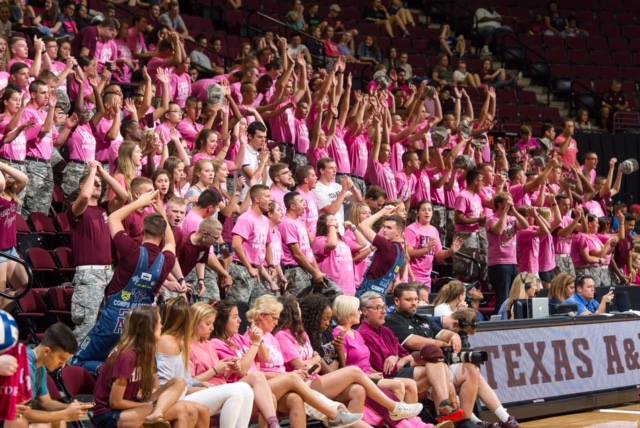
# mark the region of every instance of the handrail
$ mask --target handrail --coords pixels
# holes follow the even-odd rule
[[[28,278],[27,285],[16,294],[10,294],[5,291],[0,291],[0,296],[12,300],[18,300],[25,296],[31,290],[33,281],[33,276],[32,271],[29,265],[23,260],[11,254],[5,253],[7,252],[0,251],[0,257],[4,257],[10,260],[23,265],[26,271]]]

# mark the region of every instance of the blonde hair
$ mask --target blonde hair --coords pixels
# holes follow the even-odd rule
[[[200,174],[205,165],[208,163],[213,165],[211,161],[206,159],[201,159],[203,160],[200,160],[195,164],[193,172],[193,176],[191,184],[194,185],[198,183]]]
[[[334,301],[332,309],[334,316],[340,325],[344,324],[348,319],[351,316],[359,310],[360,306],[360,300],[357,298],[352,296],[340,295]]]
[[[533,286],[537,287],[539,281],[538,277],[531,273],[527,272],[520,272],[513,281],[512,285],[507,302],[506,307],[507,313],[509,313],[514,301],[528,298],[527,291],[525,285],[530,283]]]
[[[136,168],[132,160],[132,156],[134,152],[136,147],[138,147],[137,143],[130,141],[124,141],[119,148],[118,153],[116,173],[121,173],[125,179],[126,187],[129,188],[132,180],[136,177]]]
[[[263,295],[256,300],[251,308],[247,313],[247,318],[249,322],[254,322],[261,315],[271,314],[275,314],[279,315],[283,309],[283,305],[278,301],[276,297],[269,295]]]
[[[223,228],[222,224],[217,220],[213,218],[209,217],[202,221],[198,227],[198,232],[203,232],[214,233],[217,231],[221,231]]]
[[[453,280],[444,285],[433,302],[433,305],[438,305],[444,303],[449,303],[453,301],[466,292],[464,284],[460,281],[456,280]]]
[[[571,296],[567,294],[567,289],[568,285],[575,282],[575,277],[569,273],[563,272],[559,274],[551,281],[549,291],[549,299],[557,299],[562,303]]]
[[[190,327],[192,335],[192,341],[200,341],[200,337],[197,337],[197,328],[200,323],[206,319],[211,316],[215,317],[217,313],[214,308],[210,305],[206,303],[202,302],[197,302],[190,307],[190,314],[191,320]]]
[[[350,213],[349,220],[353,225],[357,226],[360,222],[359,218],[361,214],[362,209],[365,207],[370,209],[370,208],[367,204],[363,202],[356,205],[352,208]]]
[[[539,215],[545,220],[548,221],[550,221],[551,217],[551,211],[549,208],[545,207],[538,208],[538,210]]]

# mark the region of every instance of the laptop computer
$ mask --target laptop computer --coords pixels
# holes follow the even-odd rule
[[[548,298],[544,297],[541,298],[537,297],[531,299],[531,303],[530,318],[536,319],[539,318],[544,318],[549,317],[549,305]]]

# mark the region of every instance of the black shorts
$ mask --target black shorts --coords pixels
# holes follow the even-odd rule
[[[414,371],[415,367],[411,366],[405,366],[399,370],[395,377],[398,378],[405,378],[414,379]]]
[[[542,281],[546,283],[550,283],[553,279],[555,276],[555,269],[550,271],[544,272],[539,272],[539,276]]]
[[[117,427],[119,418],[121,411],[117,410],[111,410],[111,411],[97,415],[92,415],[91,420],[92,424],[97,428],[110,428]]]

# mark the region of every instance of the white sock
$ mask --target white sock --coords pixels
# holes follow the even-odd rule
[[[472,413],[469,419],[475,424],[482,422],[476,415]]]
[[[494,412],[494,413],[498,418],[501,422],[505,422],[509,419],[509,415],[506,409],[502,406],[499,406]]]

